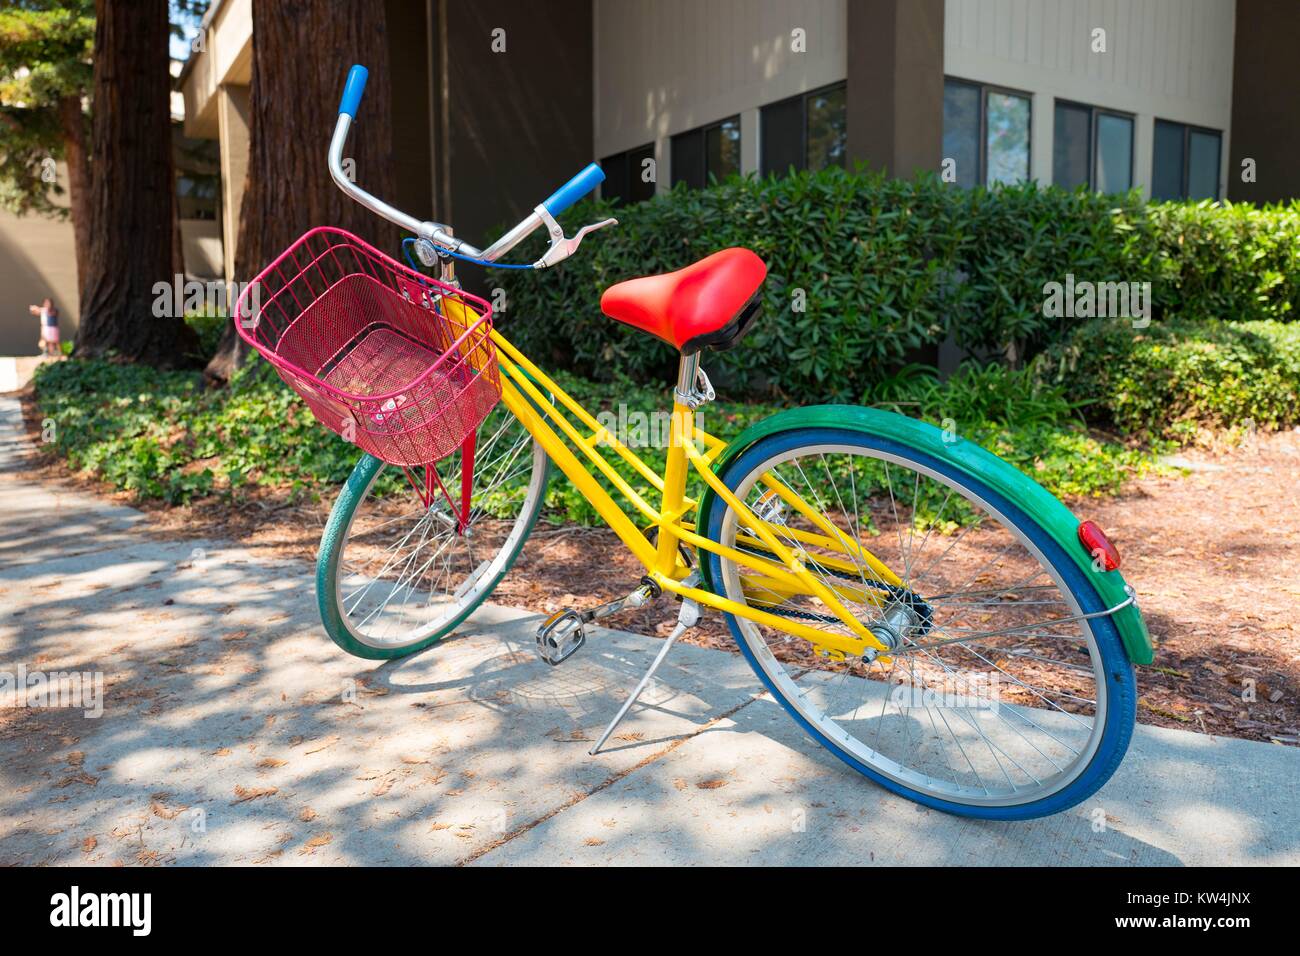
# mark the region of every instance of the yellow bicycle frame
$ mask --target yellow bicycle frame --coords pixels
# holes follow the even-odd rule
[[[724,485],[711,466],[726,444],[696,427],[693,409],[674,401],[666,466],[661,476],[494,329],[492,334],[502,378],[502,401],[645,567],[650,578],[662,588],[705,605],[804,638],[831,657],[860,656],[870,647],[881,653],[887,649],[840,599],[880,604],[884,600],[876,590],[847,583],[828,585],[807,569],[804,548],[790,549],[778,536],[819,548],[817,564],[857,573],[864,570],[884,584],[902,586],[898,576],[772,474],[762,476],[765,486],[807,519],[817,531],[797,530],[764,522]],[[690,572],[680,558],[680,544],[718,554],[757,572],[742,578],[744,585],[782,596],[805,595],[814,598],[843,624],[848,634],[818,629],[791,617],[775,614],[684,583]],[[692,523],[696,502],[686,496],[688,464],[733,511],[745,533],[737,537],[747,548],[764,550],[772,560],[711,541]],[[606,444],[662,495],[657,507],[631,486],[597,448]],[[593,474],[593,466],[645,521],[644,532]],[[657,539],[653,542],[647,530],[654,529]]]

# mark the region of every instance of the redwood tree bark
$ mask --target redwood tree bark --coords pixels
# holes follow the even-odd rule
[[[183,321],[183,302],[166,302],[158,309],[154,285],[173,282],[173,177],[168,58],[169,29],[167,4],[132,0],[97,0],[94,68],[92,224],[86,274],[81,293],[81,323],[75,350],[79,356],[109,355],[162,367],[181,367],[197,364],[198,337]]]
[[[399,230],[345,197],[329,176],[326,160],[345,77],[354,62],[367,66],[370,78],[345,152],[355,163],[357,182],[382,199],[393,197],[395,177],[391,161],[391,100],[385,4],[342,0],[304,0],[291,4],[273,0],[252,0],[253,60],[250,94],[250,157],[238,231],[235,265],[236,278],[245,283],[311,227],[330,225],[353,231],[385,251],[396,249]],[[248,355],[231,322],[206,372],[210,378],[224,382]]]
[[[88,276],[88,262],[90,238],[90,214],[91,196],[90,173],[85,123],[80,96],[66,96],[59,99],[58,110],[64,145],[64,156],[68,174],[69,200],[74,232],[74,242],[79,296]]]

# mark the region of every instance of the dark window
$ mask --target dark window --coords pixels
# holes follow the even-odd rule
[[[760,137],[761,169],[763,174],[783,174],[792,168],[818,170],[834,166],[845,167],[847,163],[847,135],[846,86],[840,84],[764,106],[760,116]]]
[[[672,137],[672,183],[685,182],[690,188],[700,188],[709,184],[711,178],[718,181],[739,170],[740,124],[737,116]]]
[[[640,202],[652,199],[656,191],[654,155],[654,146],[652,142],[640,148],[629,151],[629,189],[631,202]]]
[[[741,140],[739,117],[734,117],[706,129],[705,136],[707,171],[715,180],[722,180],[728,176],[739,172]]]
[[[1083,105],[1058,101],[1055,106],[1053,153],[1053,183],[1069,190],[1081,185],[1106,193],[1125,192],[1132,186],[1132,165],[1134,124],[1133,117]]]
[[[1219,173],[1221,153],[1221,134],[1215,131],[1162,120],[1155,120],[1152,184],[1152,199],[1217,199],[1219,195]]]
[[[764,175],[772,173],[784,174],[789,168],[802,169],[805,165],[805,155],[802,133],[804,103],[800,97],[763,107],[760,117],[761,168]]]
[[[602,159],[601,165],[605,178],[600,187],[602,197],[611,200],[616,200],[625,205],[630,201],[630,194],[628,186],[628,170],[629,166],[627,153],[619,153]]]
[[[219,203],[219,176],[194,173],[177,175],[177,187],[178,219],[190,219],[216,220]]]
[[[1053,151],[1053,183],[1066,189],[1072,189],[1081,185],[1091,186],[1091,163],[1092,151],[1091,128],[1091,108],[1058,102],[1055,107]]]
[[[1029,95],[959,80],[945,79],[944,118],[944,159],[955,161],[955,181],[962,186],[1022,181],[1029,178],[1030,150],[1030,100]]]
[[[847,163],[847,140],[846,89],[842,86],[809,95],[806,101],[807,167],[816,170],[837,166],[843,168]]]
[[[975,186],[980,180],[981,91],[978,86],[946,80],[944,95],[943,157],[955,161],[954,171],[957,184],[967,188]]]
[[[1178,199],[1184,197],[1184,148],[1185,128],[1178,124],[1156,121],[1154,135],[1152,185],[1151,190],[1153,199]]]
[[[1220,145],[1220,133],[1188,128],[1188,179],[1187,194],[1190,199],[1212,198],[1217,200],[1219,191]]]
[[[607,199],[615,199],[625,205],[646,200],[655,195],[655,182],[651,179],[647,181],[654,164],[647,167],[645,160],[653,160],[654,148],[652,143],[635,149],[605,157],[600,162],[606,178],[601,186],[601,196]]]

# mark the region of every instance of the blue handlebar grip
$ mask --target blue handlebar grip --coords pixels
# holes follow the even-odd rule
[[[605,179],[605,175],[598,164],[592,163],[555,192],[542,204],[552,216],[558,215],[570,207],[598,186]]]
[[[365,89],[369,71],[363,66],[358,64],[351,67],[347,77],[342,97],[339,106],[339,113],[348,115],[354,119]]]

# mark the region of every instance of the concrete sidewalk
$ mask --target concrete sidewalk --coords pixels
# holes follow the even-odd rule
[[[0,398],[0,671],[101,672],[104,684],[102,717],[71,708],[0,708],[0,864],[88,863],[793,864],[1300,864],[1300,837],[1294,793],[1300,755],[1290,748],[1141,726],[1121,770],[1098,796],[1072,811],[1034,823],[990,824],[948,817],[894,797],[852,773],[801,734],[737,655],[685,646],[675,649],[653,690],[623,725],[611,751],[591,759],[585,752],[660,644],[654,639],[601,629],[572,662],[550,669],[531,652],[537,615],[501,607],[484,608],[456,637],[414,658],[379,665],[348,657],[324,636],[317,619],[311,567],[275,560],[229,543],[195,540],[160,543],[141,534],[139,513],[80,495],[50,491],[23,479],[16,402]]]

